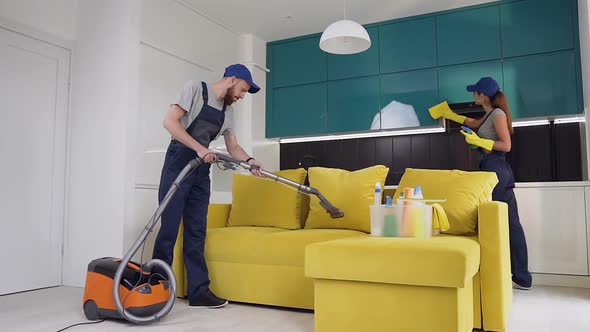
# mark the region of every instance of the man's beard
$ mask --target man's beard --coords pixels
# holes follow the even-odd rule
[[[231,91],[228,91],[225,96],[224,99],[225,105],[229,105],[228,106],[232,104],[236,101],[235,96]]]

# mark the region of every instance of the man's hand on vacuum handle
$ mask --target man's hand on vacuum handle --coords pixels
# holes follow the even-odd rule
[[[260,171],[264,169],[262,164],[257,161],[252,157],[247,154],[244,150],[238,143],[236,136],[230,133],[231,134],[224,135],[225,142],[229,155],[233,158],[247,163],[252,166],[256,166],[257,167],[250,170],[252,174],[259,177],[263,176]]]
[[[182,108],[175,104],[176,105],[172,105],[163,122],[164,127],[171,135],[173,137],[196,152],[199,157],[207,163],[211,163],[216,161],[217,157],[213,152],[202,145],[189,135],[180,122],[180,118],[186,113]]]
[[[251,173],[256,176],[261,177],[263,176],[261,172],[262,169],[263,171],[263,165],[259,162],[253,159],[252,159],[247,163],[250,164],[252,166],[256,166],[251,169]]]

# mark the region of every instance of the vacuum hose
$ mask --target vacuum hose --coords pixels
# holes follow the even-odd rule
[[[293,181],[264,170],[259,171],[265,176],[276,181],[296,188],[299,192],[310,195],[315,195],[319,200],[321,205],[332,218],[340,218],[344,216],[344,212],[334,206],[316,189]],[[236,165],[244,168],[250,171],[255,169],[259,169],[257,166],[251,165],[246,162],[240,161],[220,153],[216,153],[218,160],[225,164]]]
[[[183,180],[191,171],[202,163],[201,159],[197,157],[189,162],[181,172],[173,183],[167,194],[139,237],[126,254],[122,260],[115,274],[113,289],[112,291],[118,313],[124,318],[130,322],[138,324],[145,324],[161,318],[170,312],[173,306],[176,296],[176,279],[173,271],[169,265],[160,259],[152,259],[144,265],[151,270],[156,267],[161,269],[165,272],[167,280],[169,281],[170,297],[162,309],[153,315],[147,316],[138,316],[126,311],[120,298],[119,286],[125,269],[133,256],[145,241],[153,229],[171,199]]]

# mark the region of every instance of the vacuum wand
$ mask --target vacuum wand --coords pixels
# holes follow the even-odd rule
[[[229,168],[235,169],[234,165],[239,166],[249,171],[255,170],[259,170],[261,174],[273,180],[296,188],[299,192],[310,195],[315,195],[319,200],[321,205],[333,219],[344,217],[344,212],[333,205],[316,189],[293,181],[264,170],[260,170],[258,166],[248,164],[247,162],[240,161],[220,153],[216,153],[217,159]]]

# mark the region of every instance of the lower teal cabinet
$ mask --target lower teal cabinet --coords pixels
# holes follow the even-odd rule
[[[437,73],[436,69],[429,69],[392,74],[382,75],[381,80],[381,107],[382,109],[393,101],[412,106],[419,122],[418,126],[425,126],[437,124],[437,120],[432,119],[428,112],[428,108],[436,104],[438,95],[437,78]],[[405,122],[411,125],[411,119],[409,114],[395,116],[395,118]],[[405,125],[395,126],[398,127],[405,127]],[[383,114],[384,121],[386,114]]]
[[[328,82],[328,118],[327,125],[328,133],[334,133],[356,131],[366,131],[370,129],[373,119],[380,109],[379,100],[379,75],[359,78]]]
[[[503,86],[502,71],[502,65],[501,61],[491,61],[485,62],[439,68],[439,101],[447,101],[450,103],[473,102],[473,94],[466,90],[466,85],[474,84],[482,77],[490,76],[499,82],[501,90]]]
[[[522,57],[505,60],[503,69],[505,90],[512,114],[515,119],[521,118],[580,113],[584,110],[578,107],[578,97],[577,99],[575,57],[573,51],[562,52]]]
[[[272,119],[273,133],[280,137],[316,134],[326,134],[327,98],[326,83],[313,84],[274,89],[274,98]]]

